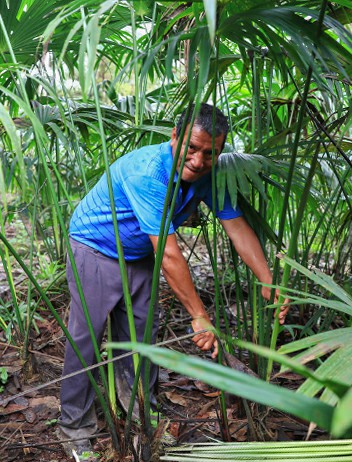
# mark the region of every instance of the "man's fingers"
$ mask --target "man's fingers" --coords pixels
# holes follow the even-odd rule
[[[279,315],[278,314],[280,324],[284,324],[286,316],[288,312],[290,307],[287,305],[281,305]],[[285,303],[288,303],[288,301],[286,298]]]
[[[213,333],[212,332],[209,332],[205,333],[196,335],[192,338],[193,342],[197,345],[197,347],[204,351],[210,350],[214,345],[214,350],[212,354],[212,357],[216,357],[218,353],[218,347],[217,342]]]
[[[291,299],[285,298],[284,302],[280,305],[280,311],[278,315],[279,323],[284,325],[286,316],[290,308],[289,304]],[[275,292],[275,294],[274,303],[278,303],[280,294],[279,290],[278,288]]]
[[[218,353],[218,345],[214,334],[213,327],[208,317],[203,317],[199,318],[192,319],[192,327],[195,333],[194,337],[192,338],[193,342],[197,345],[197,347],[204,351],[211,350],[213,347],[212,357],[215,358]],[[206,332],[201,333],[197,334],[198,330],[202,330],[206,328],[212,329]]]
[[[215,340],[214,345],[214,349],[211,356],[214,360],[218,355],[218,344],[217,340]]]
[[[206,332],[208,333],[199,334],[192,338],[193,341],[199,348],[204,349],[210,349],[213,344],[215,340],[215,335],[210,332]]]

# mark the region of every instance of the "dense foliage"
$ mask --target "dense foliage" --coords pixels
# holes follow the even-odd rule
[[[259,375],[269,380],[272,360],[298,370],[309,380],[292,399],[297,400],[304,395],[305,416],[297,409],[296,415],[309,418],[337,436],[347,435],[352,426],[352,418],[343,411],[351,405],[352,368],[349,361],[351,345],[352,161],[351,116],[352,34],[352,5],[350,1],[210,0],[188,2],[95,0],[7,0],[0,4],[0,255],[11,294],[10,300],[0,302],[0,323],[9,340],[23,346],[24,357],[28,356],[28,334],[43,300],[65,328],[50,302],[50,290],[59,282],[68,245],[67,224],[75,205],[113,161],[135,147],[167,140],[177,117],[189,102],[209,101],[218,105],[229,117],[231,129],[218,177],[220,203],[225,187],[229,189],[234,204],[239,202],[265,247],[274,270],[275,281],[289,293],[299,313],[300,325],[289,319],[286,329],[302,338],[297,350],[316,345],[306,356],[327,358],[330,349],[319,349],[319,336],[343,326],[347,338],[344,343],[324,337],[324,342],[332,341],[346,362],[339,361],[340,368],[313,372],[303,369],[298,360],[306,361],[304,353],[289,365],[275,350],[279,327],[270,310],[263,310],[254,282],[237,263],[237,256],[224,245],[222,250],[232,262],[227,276],[236,287],[238,308],[243,320],[235,334],[240,340],[252,341],[253,354],[259,355]],[[216,277],[221,269],[217,268],[217,223],[210,218],[203,227],[204,237],[208,240]],[[6,226],[21,222],[25,224],[25,250],[6,237]],[[28,277],[28,291],[25,298],[16,289],[12,273],[19,264]],[[216,302],[218,319],[225,314],[219,285]],[[240,287],[246,277],[249,291],[248,310]],[[281,390],[268,388],[268,404]],[[246,396],[234,378],[239,394],[254,400],[257,393]],[[328,274],[321,276],[306,269],[313,266]],[[279,251],[287,254],[280,266]],[[295,414],[295,405],[282,409]],[[320,401],[314,397],[326,386]],[[297,351],[294,343],[284,353]],[[253,391],[263,385],[253,382]]]

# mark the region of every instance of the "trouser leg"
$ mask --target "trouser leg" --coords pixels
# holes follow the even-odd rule
[[[132,301],[137,341],[142,343],[144,335],[149,309],[154,263],[154,255],[127,265],[128,278]],[[119,401],[127,412],[129,404],[131,391],[134,379],[134,371],[133,358],[130,356],[116,361],[117,388]],[[120,303],[111,313],[112,321],[112,334],[114,341],[130,341],[127,311],[124,303]],[[158,375],[158,367],[152,363],[150,370],[150,398],[152,407],[156,408],[156,390]],[[152,343],[156,342],[158,328],[159,312],[157,302],[154,309],[152,332]],[[137,405],[133,412],[138,415]],[[142,367],[142,380],[144,375],[144,370]],[[116,354],[122,354],[122,351],[117,351]]]
[[[98,345],[100,345],[105,328],[108,313],[119,303],[122,296],[122,287],[118,264],[115,260],[106,257],[95,250],[71,239],[71,245],[83,291]],[[74,435],[76,438],[91,436],[96,430],[96,418],[93,404],[95,393],[86,372],[79,375],[62,381],[61,390],[61,415],[59,422],[64,433],[70,436]],[[67,270],[67,277],[71,296],[70,315],[68,329],[87,364],[90,365],[96,362],[93,344],[77,289],[70,263],[68,261]],[[67,340],[63,375],[82,369],[82,365]],[[95,369],[94,376],[98,373]]]
[[[112,312],[112,334],[115,341],[130,341],[126,308],[124,304],[122,284],[118,262],[105,256],[93,249],[71,239],[71,245],[83,291],[98,345],[100,345],[105,328],[108,314]],[[61,387],[61,415],[59,422],[62,430],[67,436],[77,438],[84,438],[93,434],[96,430],[96,417],[93,404],[95,394],[86,372],[74,377],[63,380]],[[128,275],[138,342],[142,341],[148,313],[154,260],[152,256],[135,262],[126,264]],[[69,261],[67,267],[67,276],[71,297],[71,309],[68,329],[88,365],[94,364],[96,360],[93,345]],[[63,375],[82,369],[81,363],[68,341],[66,347]],[[122,376],[126,378],[127,388],[130,395],[134,374],[132,358],[127,358],[118,367]],[[158,370],[156,366],[152,365],[151,374],[151,401],[156,403],[154,390],[157,380]],[[158,310],[155,310],[153,328],[153,342],[155,342],[158,328]]]

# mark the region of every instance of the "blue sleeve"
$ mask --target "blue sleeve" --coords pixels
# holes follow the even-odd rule
[[[161,223],[164,207],[167,189],[167,185],[163,184],[160,180],[148,176],[138,175],[134,175],[128,177],[123,184],[124,191],[130,203],[132,209],[139,223],[141,231],[149,235],[159,235]],[[171,222],[168,234],[173,234],[175,231],[172,222]],[[167,219],[169,215],[169,209],[168,207]]]
[[[234,208],[231,203],[230,197],[228,191],[226,191],[225,194],[224,204],[223,209],[219,210],[218,198],[216,196],[216,214],[217,218],[224,220],[228,220],[230,219],[239,217],[243,215],[241,209],[237,206]],[[212,210],[212,190],[210,187],[203,200],[208,207]]]

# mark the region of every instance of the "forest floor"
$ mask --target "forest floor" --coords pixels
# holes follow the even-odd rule
[[[59,414],[59,394],[64,352],[65,337],[50,312],[44,306],[40,312],[41,319],[36,320],[37,331],[33,330],[30,347],[30,364],[33,369],[25,372],[18,345],[9,345],[4,332],[0,333],[0,368],[6,368],[9,377],[0,396],[0,460],[11,461],[61,462],[74,460],[65,455],[55,435],[56,425]],[[178,444],[223,439],[224,433],[220,418],[219,391],[201,382],[166,369],[160,368],[158,400],[163,415],[167,418],[167,431],[174,437]],[[269,409],[259,412],[256,404],[249,403],[253,420],[247,418],[244,404],[242,400],[233,396],[227,396],[227,415],[231,440],[240,442],[262,439],[277,441],[304,440],[308,431],[308,423],[299,420]],[[162,327],[164,318],[173,297],[167,285],[162,280],[159,296],[161,310],[160,339],[166,340],[175,339],[172,349],[211,360],[210,355],[197,350],[190,338],[180,341],[176,340],[189,332],[190,319],[185,310],[176,302],[166,327]],[[210,262],[204,245],[197,243],[196,254],[191,263],[192,273],[203,301],[211,314],[214,310],[214,288]],[[98,405],[99,433],[94,442],[94,449],[103,454],[110,445],[110,437]],[[66,286],[63,290],[51,295],[51,300],[63,320],[67,323],[69,307],[69,302]],[[287,374],[276,379],[276,383],[287,388],[295,389],[302,382],[302,378],[293,374]],[[234,301],[228,300],[228,309],[230,324],[236,325]],[[323,439],[327,435],[315,428],[310,439]],[[0,291],[5,292],[5,275],[0,269]],[[24,281],[23,274],[20,270],[17,275],[19,288]],[[187,239],[191,242],[195,237],[191,236]],[[24,381],[25,374],[31,378]],[[243,362],[247,364],[246,358],[241,357]],[[238,368],[238,363],[231,366]]]

